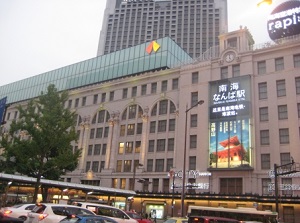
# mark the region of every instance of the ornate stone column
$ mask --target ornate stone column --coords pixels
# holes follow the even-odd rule
[[[140,152],[139,161],[141,164],[145,165],[145,159],[148,141],[148,136],[147,132],[149,120],[149,116],[148,111],[149,113],[149,109],[147,106],[144,110],[142,117],[143,125],[142,129],[141,144],[141,148]]]
[[[81,171],[85,169],[84,163],[86,159],[87,153],[88,144],[89,140],[90,124],[90,116],[86,116],[82,118],[82,122],[80,124],[80,128],[81,128],[79,140],[78,144],[78,148],[80,148],[82,149],[82,153],[80,161],[78,167],[79,170]]]

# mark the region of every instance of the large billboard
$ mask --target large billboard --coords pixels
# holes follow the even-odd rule
[[[251,101],[250,102],[251,94],[251,87],[250,76],[242,76],[229,79],[216,81],[210,83],[210,137],[209,160],[209,168],[233,168],[251,166],[251,137],[250,133]]]
[[[300,34],[300,1],[286,1],[276,7],[272,12],[268,19],[267,26],[269,35],[272,40],[276,40],[282,38]]]

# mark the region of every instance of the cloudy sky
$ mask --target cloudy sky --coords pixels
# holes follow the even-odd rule
[[[106,0],[0,0],[0,86],[71,64],[95,57],[97,52],[98,41],[102,24],[102,19],[106,3]],[[266,20],[272,9],[283,0],[273,0],[274,5],[267,8],[259,9],[255,6],[258,0],[228,0],[228,15],[229,31],[237,30],[241,26],[247,26],[251,32],[257,44],[270,41],[266,28]]]

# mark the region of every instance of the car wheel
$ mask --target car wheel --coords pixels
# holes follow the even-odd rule
[[[27,219],[27,217],[25,216],[20,216],[21,217],[18,217],[24,221],[28,220]]]

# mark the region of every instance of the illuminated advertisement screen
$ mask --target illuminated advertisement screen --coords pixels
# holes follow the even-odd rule
[[[276,7],[272,12],[268,19],[267,25],[269,36],[272,40],[276,40],[282,38],[300,34],[300,2],[298,1],[286,1]]]
[[[251,166],[251,159],[252,159],[250,150],[251,146],[250,135],[250,115],[251,107],[250,98],[251,94],[250,87],[250,76],[243,76],[224,80],[210,82],[210,137],[209,168],[236,168],[240,167]]]

